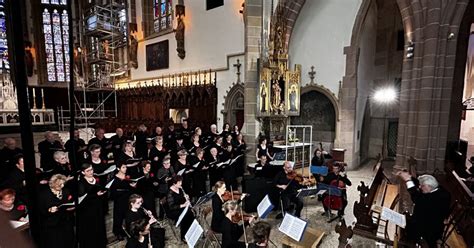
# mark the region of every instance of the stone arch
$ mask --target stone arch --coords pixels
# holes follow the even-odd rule
[[[244,108],[244,86],[240,83],[233,85],[233,87],[228,91],[224,101],[224,107],[221,113],[223,114],[223,123],[229,123],[231,126],[237,124],[238,124],[241,129],[244,122],[243,118]]]
[[[286,27],[285,29],[286,33],[284,34],[285,38],[285,44],[284,51],[288,51],[290,41],[291,37],[292,31],[295,25],[300,12],[304,5],[307,0],[285,0],[281,1],[278,1],[278,5],[275,9],[282,8],[282,14],[285,21]],[[274,32],[277,31],[272,29],[270,32],[270,37],[274,37]],[[271,21],[272,23],[276,22],[276,15],[274,14]]]
[[[333,93],[321,85],[312,84],[301,88],[300,116],[292,117],[291,122],[292,124],[301,125],[313,125],[313,142],[321,142],[325,144],[325,147],[331,147],[334,141],[336,136],[338,117],[338,108],[337,99]]]
[[[332,92],[327,88],[322,85],[318,84],[307,84],[301,88],[301,95],[311,91],[317,91],[321,93],[327,97],[333,105],[335,112],[336,121],[339,121],[339,101],[335,94]]]

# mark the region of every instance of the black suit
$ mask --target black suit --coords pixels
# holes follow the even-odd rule
[[[412,200],[415,205],[412,217],[407,224],[407,231],[410,239],[418,240],[421,236],[428,243],[430,247],[436,247],[436,241],[441,238],[444,227],[444,220],[449,214],[450,203],[451,197],[449,193],[441,187],[429,193],[423,193],[415,186],[408,189]]]

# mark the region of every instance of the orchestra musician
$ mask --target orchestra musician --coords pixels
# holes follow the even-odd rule
[[[78,184],[78,196],[83,198],[82,202],[78,205],[77,214],[77,230],[78,242],[80,247],[97,248],[105,248],[107,243],[106,235],[105,218],[104,199],[106,199],[106,192],[105,188],[97,183],[92,165],[88,163],[83,163],[81,166],[81,175]]]
[[[221,224],[222,232],[222,248],[231,248],[246,247],[246,243],[238,241],[244,232],[245,226],[253,222],[254,218],[253,216],[249,217],[248,221],[246,221],[242,224],[238,224],[235,218],[240,213],[239,204],[235,201],[226,201],[223,206],[223,210],[225,214],[225,218],[223,220]]]
[[[338,210],[337,216],[341,218],[344,214],[345,209],[348,203],[347,198],[346,186],[350,186],[352,185],[351,181],[347,177],[344,167],[344,163],[336,162],[332,164],[332,171],[328,173],[328,175],[323,179],[323,183],[329,185],[338,187],[341,191],[341,197],[340,195],[341,204],[334,204],[335,200],[339,199],[338,196],[329,196],[328,194],[323,194],[323,202],[326,197],[327,199],[328,204],[323,204],[325,212],[321,215],[330,215],[330,209],[332,209],[331,205],[339,205]],[[328,199],[327,197],[332,197]]]
[[[223,181],[219,181],[215,183],[214,188],[214,192],[217,193],[213,195],[212,200],[212,210],[213,208],[211,223],[211,230],[218,233],[222,233],[222,229],[221,224],[225,216],[222,206],[224,202],[224,200],[223,196],[226,191],[226,186],[224,182]]]
[[[257,221],[253,226],[252,230],[252,234],[254,241],[253,243],[249,244],[249,246],[247,247],[254,248],[267,248],[268,246],[270,233],[271,229],[271,225],[268,223],[264,221]]]
[[[141,206],[144,202],[141,196],[136,194],[132,194],[129,198],[129,208],[126,214],[125,219],[125,228],[127,232],[133,236],[133,230],[131,230],[132,223],[142,219],[145,219],[149,225],[151,225],[150,231],[150,235],[151,243],[153,247],[165,247],[165,230],[159,226],[157,220],[152,213],[152,211]]]
[[[176,222],[183,211],[187,207],[191,207],[189,196],[185,194],[182,188],[182,182],[183,178],[180,176],[174,176],[171,181],[171,186],[170,186],[167,198],[167,216]],[[189,208],[180,224],[180,230],[181,240],[185,243],[185,235],[192,223],[194,218],[192,211]]]
[[[300,217],[301,211],[303,207],[303,200],[301,197],[297,197],[298,190],[303,187],[295,179],[297,174],[294,172],[292,164],[288,161],[284,162],[283,170],[278,173],[274,178],[273,183],[280,191],[280,195],[283,211],[286,212],[289,210],[290,201],[296,205],[294,216]],[[283,213],[280,213],[276,218],[278,219],[283,217]]]
[[[150,232],[150,226],[149,222],[145,219],[141,219],[131,223],[130,227],[130,231],[131,237],[127,241],[125,248],[149,248],[151,244],[150,245],[150,240],[149,236]]]
[[[73,214],[74,206],[60,206],[63,204],[68,203],[72,203],[74,200],[71,194],[67,190],[63,190],[66,179],[65,175],[58,174],[54,174],[49,181],[49,187],[41,192],[40,193],[38,199],[38,209],[40,214],[41,232],[41,243],[40,247],[45,248],[70,248],[74,247],[74,229],[73,225],[74,221],[74,216]]]
[[[408,219],[406,229],[409,240],[419,241],[421,237],[427,243],[430,248],[438,247],[437,242],[442,236],[444,228],[444,220],[448,217],[451,201],[451,197],[448,191],[441,187],[435,177],[428,175],[419,176],[417,179],[413,177],[407,172],[403,171],[397,173],[405,182],[409,193],[414,204],[412,218]]]

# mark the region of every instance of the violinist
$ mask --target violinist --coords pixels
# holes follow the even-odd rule
[[[344,210],[348,203],[347,198],[346,186],[350,186],[352,185],[351,181],[347,178],[343,164],[338,162],[335,162],[332,167],[332,172],[328,173],[328,174],[324,179],[323,183],[328,185],[337,186],[341,191],[341,195],[342,205],[338,211],[338,217],[342,217],[344,214]],[[327,204],[323,204],[324,209],[325,211],[322,215],[329,215],[330,208]],[[330,197],[326,193],[322,198]]]
[[[244,232],[245,226],[253,222],[254,218],[253,216],[248,219],[243,225],[235,223],[236,219],[235,218],[240,212],[239,204],[235,201],[226,201],[223,206],[223,210],[225,214],[225,218],[223,220],[221,224],[222,230],[222,248],[227,248],[246,247],[246,244],[238,241]]]
[[[214,192],[217,193],[213,195],[212,200],[212,208],[213,210],[212,215],[211,226],[211,230],[215,232],[220,233],[222,232],[221,228],[221,224],[223,220],[225,217],[225,215],[223,211],[222,206],[224,202],[224,194],[226,191],[226,185],[223,181],[219,181],[215,183],[214,188]]]
[[[298,183],[296,179],[298,175],[294,172],[292,164],[288,161],[284,162],[283,170],[278,173],[275,177],[273,181],[274,185],[280,190],[280,195],[283,211],[287,212],[289,210],[289,206],[290,202],[296,205],[295,213],[293,214],[297,217],[300,217],[301,211],[303,207],[303,200],[301,197],[297,197],[298,189],[301,189],[303,186]],[[279,219],[283,217],[283,213],[281,213],[275,217]]]

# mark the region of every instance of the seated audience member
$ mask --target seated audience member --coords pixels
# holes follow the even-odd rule
[[[407,221],[407,228],[408,238],[417,241],[421,238],[431,247],[437,247],[437,241],[442,237],[444,226],[444,220],[448,217],[451,197],[449,193],[441,187],[435,177],[428,175],[419,176],[418,179],[412,177],[408,172],[403,171],[398,173],[398,174],[406,183],[408,191],[414,204],[414,206],[412,218]]]

